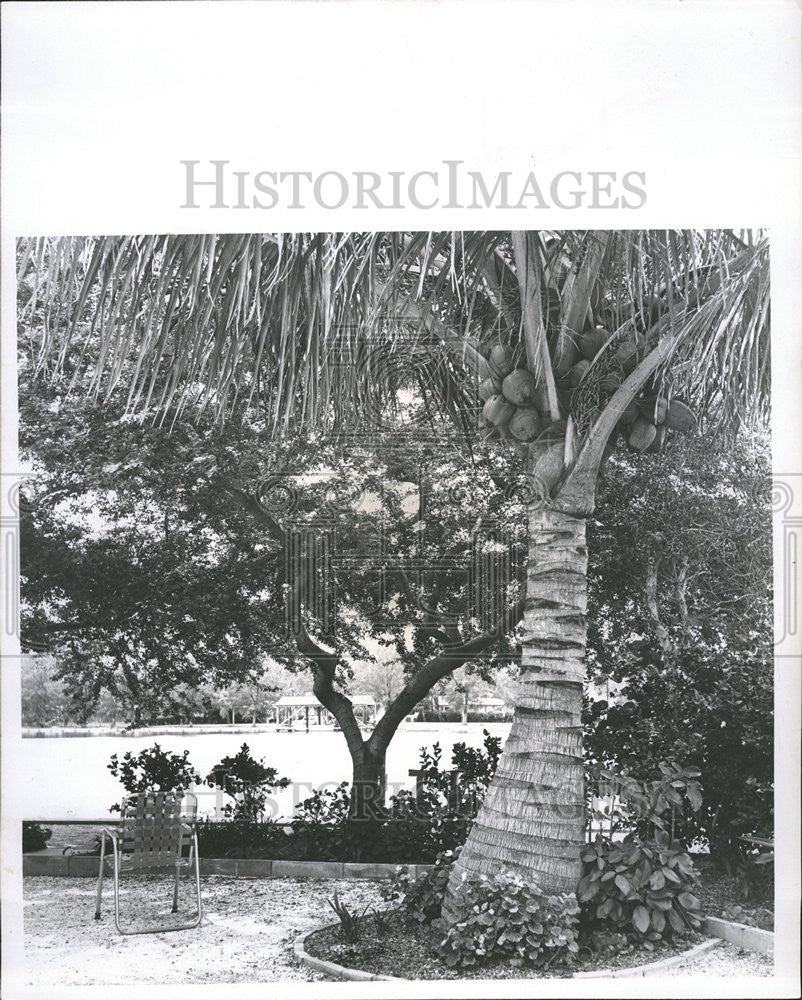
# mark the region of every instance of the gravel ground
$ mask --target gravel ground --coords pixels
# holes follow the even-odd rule
[[[334,915],[325,900],[337,889],[341,899],[353,908],[380,901],[377,883],[337,880],[277,879],[246,879],[210,875],[202,880],[204,920],[198,929],[138,936],[120,936],[114,925],[112,880],[104,881],[102,921],[94,921],[95,883],[93,879],[36,876],[23,879],[26,983],[37,986],[104,984],[252,982],[325,979],[322,975],[294,962],[291,945],[297,935],[329,921]],[[170,920],[172,885],[170,878],[151,877],[121,882],[121,917],[135,913],[138,926],[144,926],[142,915],[151,913],[161,920]],[[178,914],[194,912],[191,880],[182,879]]]
[[[103,920],[93,920],[95,884],[93,879],[36,876],[24,879],[26,983],[40,988],[97,984],[260,982],[324,979],[321,975],[294,962],[291,944],[298,934],[335,920],[326,900],[336,891],[350,908],[362,910],[368,903],[380,904],[379,883],[353,880],[255,879],[209,876],[201,880],[205,919],[196,930],[123,937],[114,929],[112,880],[104,881]],[[740,951],[723,944],[711,952],[672,971],[673,975],[772,976],[773,964],[764,956]],[[172,885],[168,877],[133,878],[124,884],[120,912],[131,915],[143,927],[142,918],[149,913],[169,921]],[[192,883],[183,878],[179,915],[192,912]]]

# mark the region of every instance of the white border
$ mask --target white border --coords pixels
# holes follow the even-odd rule
[[[276,2],[4,4],[2,86],[2,471],[17,470],[14,278],[14,239],[29,234],[423,228],[549,228],[769,226],[772,236],[774,457],[777,474],[800,472],[802,305],[800,245],[800,7],[789,0],[645,0],[615,3],[467,0]],[[389,212],[181,210],[180,159],[225,157],[241,169],[416,170],[455,157],[482,171],[645,170],[649,201],[637,212],[586,210]],[[608,989],[617,996],[733,996],[782,996],[798,988],[799,812],[799,659],[779,660],[776,714],[778,923],[777,976],[747,987],[711,977],[617,982]],[[18,825],[3,822],[4,996],[33,996],[13,976],[22,960]],[[425,990],[428,996],[508,996],[510,982],[409,986],[390,984],[280,984],[287,997],[400,996]],[[3,812],[13,818],[22,796],[18,673],[2,660]],[[262,996],[266,986],[191,987],[193,996]],[[599,996],[605,985],[550,981],[551,995]],[[61,989],[59,996],[134,996],[153,990]],[[542,994],[542,984],[521,982],[517,996]],[[164,985],[162,997],[185,996],[189,990]]]

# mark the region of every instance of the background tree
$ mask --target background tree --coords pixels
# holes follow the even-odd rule
[[[590,586],[589,673],[599,683],[611,677],[620,695],[611,701],[595,698],[586,708],[586,752],[590,759],[643,779],[660,760],[672,756],[699,767],[704,796],[701,810],[691,815],[685,834],[708,839],[713,855],[729,857],[741,834],[769,833],[772,828],[773,776],[773,708],[771,466],[767,441],[753,437],[723,448],[692,440],[678,444],[662,456],[634,462],[622,455],[600,489],[599,504],[589,530],[591,558]]]
[[[114,408],[65,398],[59,387],[25,379],[21,410],[21,446],[37,473],[38,502],[29,504],[23,518],[24,635],[32,642],[48,641],[57,655],[58,671],[86,719],[105,690],[127,708],[132,724],[190,716],[216,706],[227,720],[264,714],[280,681],[264,675],[265,656],[293,671],[313,671],[303,682],[339,722],[354,762],[354,780],[374,809],[381,809],[385,751],[400,722],[439,679],[482,651],[512,652],[505,638],[522,612],[519,582],[511,574],[501,606],[473,614],[469,570],[476,553],[479,515],[506,522],[509,538],[522,533],[521,504],[505,495],[509,462],[501,455],[480,456],[469,475],[453,458],[435,456],[416,427],[387,455],[367,447],[344,454],[335,444],[300,438],[280,446],[256,419],[221,426],[177,420],[170,429],[113,419]],[[362,733],[351,700],[353,662],[370,658],[381,645],[397,663],[384,679],[385,710],[372,734]],[[339,568],[317,562],[314,545],[289,567],[290,548],[322,525],[336,524],[338,546],[351,563]],[[337,592],[336,635],[327,633],[334,609],[307,607],[306,582],[325,572]],[[392,564],[387,573],[381,567],[382,551]]]
[[[386,710],[402,690],[406,682],[403,663],[394,647],[380,646],[375,650],[375,659],[353,663],[353,682],[351,686],[354,692],[371,696],[382,711]]]
[[[465,375],[466,359],[483,383],[484,412],[493,435],[515,437],[529,476],[529,558],[518,707],[507,747],[454,873],[452,892],[464,874],[508,868],[539,878],[547,890],[573,890],[579,877],[584,821],[581,712],[587,605],[585,520],[594,508],[597,472],[622,431],[635,450],[660,447],[666,435],[701,420],[707,435],[765,416],[768,396],[768,243],[748,232],[621,232],[573,233],[455,233],[130,238],[66,242],[30,241],[22,249],[21,272],[37,267],[48,306],[38,358],[57,369],[70,338],[79,336],[83,316],[104,346],[93,355],[95,389],[126,382],[130,409],[198,406],[229,419],[243,399],[263,406],[274,432],[296,434],[302,426],[344,433],[401,401],[399,393],[415,385],[428,404],[467,430],[477,399]],[[334,663],[316,651],[319,678],[334,670]],[[122,358],[136,358],[131,378],[124,379]]]
[[[41,726],[64,725],[71,720],[70,702],[65,692],[63,683],[54,677],[54,667],[53,658],[47,655],[33,656],[22,657],[21,670],[21,716],[23,725],[32,726]]]

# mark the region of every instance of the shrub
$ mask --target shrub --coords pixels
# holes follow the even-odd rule
[[[651,947],[653,942],[674,936],[682,936],[699,928],[702,916],[700,902],[689,890],[696,878],[690,857],[676,840],[670,841],[665,831],[657,830],[653,840],[645,840],[635,832],[619,844],[599,836],[594,843],[582,849],[583,872],[578,889],[578,898],[589,926],[599,926],[625,933],[630,938]]]
[[[452,751],[452,763],[457,769],[462,808],[467,810],[475,816],[479,806],[495,773],[502,750],[502,741],[500,737],[492,737],[487,730],[483,730],[483,748],[468,747],[462,742],[454,744]]]
[[[470,967],[497,958],[506,958],[517,964],[529,963],[539,967],[573,964],[578,950],[578,923],[579,907],[574,895],[545,896],[532,881],[525,882],[520,876],[503,874],[466,878],[451,905],[452,917],[437,950],[440,956],[448,966]]]
[[[698,811],[703,801],[698,769],[681,766],[673,757],[659,762],[658,773],[646,781],[601,770],[601,776],[608,783],[607,794],[617,793],[613,814],[614,826],[626,826],[631,830],[622,842],[614,842],[611,837],[598,837],[581,851],[583,870],[577,892],[586,926],[623,932],[631,940],[652,948],[655,941],[676,936],[680,937],[700,927],[702,917],[700,902],[690,890],[697,878],[692,862],[681,841],[673,836],[675,824],[682,824],[688,814]]]
[[[224,809],[225,814],[235,820],[249,822],[255,822],[263,817],[268,791],[289,786],[290,778],[278,778],[278,771],[274,768],[264,766],[264,760],[257,761],[251,755],[247,743],[243,744],[236,756],[226,756],[214,767],[206,779],[208,785],[222,789],[234,799],[234,803],[226,805]]]
[[[39,823],[31,821],[23,821],[22,826],[22,850],[24,853],[42,850],[46,848],[47,842],[52,835],[52,829],[43,827]]]
[[[199,823],[198,832],[201,854],[207,857],[269,858],[296,860],[350,861],[393,863],[432,863],[443,846],[455,846],[464,841],[468,821],[457,819],[443,823],[436,831],[419,822],[389,820],[382,822],[349,821],[342,823],[311,823],[295,820],[288,822],[252,822],[232,820],[218,821],[204,819]]]
[[[194,783],[199,782],[200,778],[188,761],[189,751],[185,750],[182,755],[162,751],[159,743],[154,743],[153,748],[146,748],[136,755],[129,751],[124,754],[121,762],[116,753],[112,755],[107,766],[112,775],[119,778],[125,791],[130,795],[153,791],[184,791]],[[121,803],[115,803],[110,807],[109,812],[119,811]]]
[[[496,769],[501,752],[501,738],[492,736],[484,729],[483,748],[468,747],[464,742],[455,743],[452,748],[452,770],[441,770],[443,750],[439,742],[434,743],[431,752],[425,747],[420,748],[420,764],[416,793],[403,789],[391,798],[392,813],[399,818],[415,817],[425,820],[445,812],[471,817],[475,816]]]
[[[204,818],[199,821],[197,828],[200,855],[212,858],[236,857],[241,858],[283,858],[282,848],[288,839],[283,830],[282,826],[273,822],[254,822],[234,820],[216,821]]]
[[[301,824],[320,823],[337,823],[344,822],[348,816],[350,805],[350,797],[348,782],[342,782],[333,790],[319,789],[296,806],[294,822]]]
[[[640,780],[626,773],[618,773],[595,765],[586,769],[586,782],[589,793],[607,796],[612,802],[612,807],[607,811],[590,810],[593,818],[610,823],[611,832],[623,829],[634,830],[642,836],[650,837],[654,829],[666,830],[672,839],[680,839],[675,831],[687,827],[686,818],[700,809],[703,799],[698,769],[679,764],[673,756],[657,763],[657,771],[650,779]]]
[[[440,917],[445,893],[454,863],[459,854],[459,848],[445,851],[437,855],[432,869],[412,882],[405,867],[398,867],[388,884],[383,885],[380,891],[383,899],[390,901],[399,901],[402,913],[407,922],[427,924]]]

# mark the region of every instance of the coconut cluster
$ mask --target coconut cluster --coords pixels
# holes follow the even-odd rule
[[[512,352],[505,345],[496,344],[485,357],[480,372],[479,396],[483,401],[482,415],[490,437],[507,440],[522,454],[526,454],[530,445],[545,438],[554,439],[556,431],[565,430],[565,422],[552,423],[538,408],[538,387],[535,377],[527,368],[515,365]],[[593,387],[595,399],[590,414],[592,422],[623,381],[636,367],[643,344],[641,334],[635,329],[612,348],[610,331],[596,325],[582,334],[577,345],[581,356],[566,374],[557,379],[557,391],[562,413],[573,412],[577,393],[590,383]],[[668,431],[691,432],[696,426],[696,415],[684,401],[653,390],[643,390],[626,408],[611,440],[611,447],[622,432],[632,450],[657,451],[662,447]],[[611,351],[610,361],[601,372],[593,363],[606,348]],[[595,371],[594,383],[586,382]]]
[[[531,372],[524,367],[515,367],[512,354],[504,345],[495,345],[486,360],[486,373],[479,386],[479,396],[484,402],[482,416],[491,429],[491,435],[527,445],[537,439],[545,425],[536,405],[537,395],[537,383]]]

